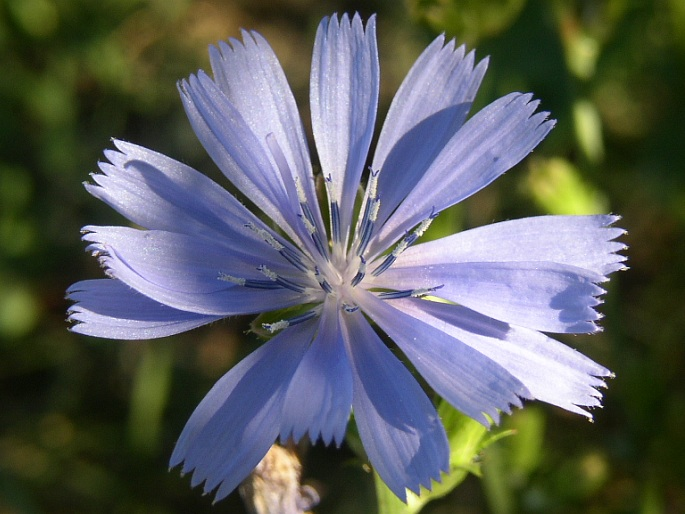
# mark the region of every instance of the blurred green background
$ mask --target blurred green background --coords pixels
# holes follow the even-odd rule
[[[232,320],[163,341],[119,343],[76,336],[66,331],[64,289],[77,280],[102,276],[95,261],[84,253],[78,230],[85,224],[121,224],[123,220],[81,188],[113,137],[132,141],[174,157],[219,177],[186,122],[174,82],[208,65],[207,45],[239,34],[239,27],[259,29],[278,53],[307,121],[308,72],[314,33],[321,16],[337,11],[377,12],[382,74],[380,121],[401,79],[424,46],[443,30],[492,60],[477,102],[479,107],[512,90],[533,91],[559,125],[529,159],[482,192],[439,219],[450,220],[452,230],[515,217],[548,213],[614,212],[623,215],[630,269],[613,277],[604,307],[603,334],[564,340],[616,372],[594,423],[535,402],[503,422],[519,432],[487,449],[481,457],[486,477],[471,477],[447,497],[425,508],[427,513],[607,513],[676,514],[685,512],[685,171],[685,3],[681,0],[406,0],[338,1],[296,0],[0,0],[0,514],[244,512],[237,494],[214,506],[176,472],[166,473],[168,457],[189,414],[215,380],[256,343],[245,334],[249,320]],[[305,476],[322,493],[321,513],[373,512],[373,479],[349,451],[315,447],[305,455]]]

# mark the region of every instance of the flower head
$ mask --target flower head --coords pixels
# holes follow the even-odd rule
[[[501,98],[466,120],[488,63],[441,37],[428,46],[413,66],[390,106],[368,173],[365,169],[377,112],[379,69],[373,16],[364,27],[359,17],[324,18],[317,31],[311,71],[312,126],[327,201],[319,203],[303,126],[282,70],[268,43],[254,31],[210,49],[213,79],[201,71],[179,84],[183,104],[198,138],[229,181],[271,221],[266,223],[215,182],[179,161],[119,140],[86,189],[142,228],[86,226],[84,239],[112,278],[79,282],[70,287],[72,331],[115,339],[148,339],[179,333],[226,317],[287,309],[293,314],[265,326],[275,335],[222,377],[195,410],[180,437],[170,460],[220,500],[236,487],[259,462],[277,438],[342,443],[352,410],[369,460],[393,492],[404,500],[406,488],[416,492],[449,469],[447,439],[435,408],[413,376],[384,343],[372,324],[389,336],[426,382],[457,409],[487,425],[533,397],[590,417],[587,408],[597,406],[608,370],[542,333],[593,333],[599,314],[594,310],[608,274],[623,267],[615,216],[545,216],[498,223],[425,243],[420,238],[439,212],[482,189],[530,153],[554,125],[529,94],[514,93]]]

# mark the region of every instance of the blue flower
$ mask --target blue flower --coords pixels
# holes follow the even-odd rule
[[[311,72],[311,122],[328,202],[320,204],[303,126],[283,71],[267,42],[253,31],[210,49],[213,79],[201,71],[178,84],[183,103],[195,133],[228,180],[264,214],[260,219],[217,183],[182,163],[133,144],[117,141],[86,190],[144,229],[113,226],[86,226],[83,238],[111,278],[78,282],[69,289],[71,330],[92,336],[119,339],[151,339],[178,333],[227,317],[288,309],[291,315],[264,327],[275,335],[221,378],[194,411],[178,441],[170,461],[220,500],[233,490],[259,462],[276,439],[308,437],[341,444],[352,411],[370,463],[396,495],[405,500],[406,488],[417,492],[449,469],[447,438],[432,402],[372,325],[387,335],[431,388],[460,411],[488,426],[526,399],[538,399],[589,417],[588,408],[598,406],[608,370],[543,333],[586,333],[596,331],[597,307],[606,275],[623,267],[616,216],[543,216],[497,223],[429,242],[418,241],[439,212],[479,191],[528,155],[555,125],[530,94],[511,93],[466,119],[488,63],[439,36],[413,65],[389,108],[366,180],[362,181],[375,122],[379,87],[379,68],[373,16],[364,27],[359,17],[324,18],[316,35]]]

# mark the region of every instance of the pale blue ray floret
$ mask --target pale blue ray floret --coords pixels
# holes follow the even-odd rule
[[[379,69],[374,16],[364,26],[359,16],[323,18],[317,32],[312,59],[310,95],[312,126],[327,202],[321,207],[303,126],[280,64],[262,35],[250,31],[210,49],[213,78],[201,71],[178,83],[182,101],[196,135],[223,174],[260,211],[258,216],[210,178],[173,159],[129,143],[116,141],[86,189],[139,227],[86,226],[83,238],[110,278],[78,282],[69,289],[71,331],[112,339],[149,339],[184,332],[226,317],[289,309],[293,314],[264,326],[274,335],[224,375],[195,409],[177,443],[170,464],[192,474],[191,482],[223,499],[254,469],[275,440],[310,438],[342,444],[351,412],[371,465],[399,498],[406,500],[406,488],[417,493],[449,470],[449,443],[434,406],[418,382],[378,334],[385,333],[438,396],[486,426],[527,399],[537,399],[589,417],[588,409],[599,405],[607,369],[543,333],[594,333],[599,315],[596,310],[607,275],[624,267],[616,216],[542,216],[496,223],[428,242],[420,240],[438,213],[480,190],[527,156],[555,125],[530,94],[511,93],[466,119],[488,63],[439,36],[418,58],[394,98],[382,128],[368,174],[366,166],[375,123],[379,89]]]

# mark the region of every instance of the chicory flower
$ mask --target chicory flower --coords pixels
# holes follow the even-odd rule
[[[303,126],[280,64],[264,38],[253,31],[209,49],[214,79],[201,71],[178,84],[182,100],[195,133],[226,178],[262,212],[260,218],[219,185],[185,164],[133,144],[118,141],[86,189],[139,227],[86,226],[83,238],[111,278],[78,282],[69,289],[71,331],[112,339],[148,339],[173,335],[226,317],[284,310],[284,318],[264,326],[275,335],[224,375],[195,409],[177,443],[170,464],[192,474],[192,484],[223,499],[251,472],[277,438],[342,443],[351,411],[371,464],[396,495],[405,500],[407,488],[417,493],[449,469],[447,438],[432,402],[378,332],[387,335],[431,388],[460,411],[488,426],[526,399],[538,399],[589,417],[588,408],[601,405],[599,389],[610,371],[543,333],[586,333],[598,331],[596,307],[608,274],[623,267],[616,216],[544,216],[501,222],[424,243],[419,240],[437,214],[480,190],[527,156],[555,125],[530,94],[511,93],[466,119],[488,64],[440,35],[419,57],[397,93],[387,115],[368,172],[366,166],[376,118],[379,88],[379,70],[374,17],[364,26],[359,16],[323,19],[316,34],[311,72],[311,117],[326,201],[320,204]]]

